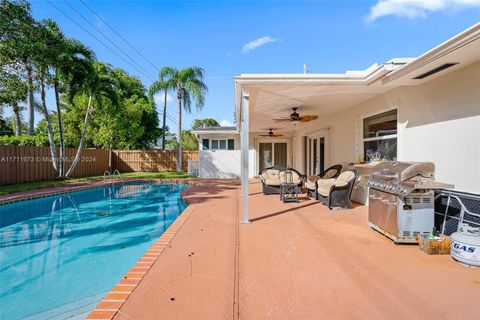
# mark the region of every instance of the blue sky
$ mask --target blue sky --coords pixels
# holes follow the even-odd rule
[[[190,127],[192,119],[211,117],[226,124],[233,121],[234,101],[233,77],[245,73],[301,73],[305,62],[311,73],[341,73],[347,70],[362,70],[376,62],[381,63],[395,57],[414,57],[437,45],[466,28],[480,21],[480,0],[429,0],[320,1],[99,1],[85,0],[90,7],[133,45],[158,68],[167,65],[179,68],[194,65],[204,68],[209,91],[204,111],[184,116],[184,128]],[[143,74],[116,56],[90,35],[81,29],[46,1],[34,0],[32,5],[35,18],[52,18],[57,21],[68,36],[77,38],[96,51],[98,59],[119,67],[140,78],[147,87],[152,83],[151,77],[156,78],[158,71],[129,47],[79,1],[69,1],[70,5],[82,14],[147,71],[149,75]],[[52,0],[53,4],[112,48],[102,35],[62,0]],[[176,102],[172,93],[167,113],[176,119]],[[170,120],[168,124],[173,132],[176,127]]]

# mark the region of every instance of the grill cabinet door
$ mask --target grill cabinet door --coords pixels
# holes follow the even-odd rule
[[[379,191],[372,188],[370,188],[369,191],[369,208],[368,212],[369,212],[368,218],[369,222],[373,224],[378,227],[382,228],[382,220],[384,219],[383,214],[381,211],[381,201],[382,197],[380,192]]]
[[[384,193],[384,196],[382,200],[382,206],[384,207],[384,211],[386,216],[385,226],[385,230],[392,235],[399,236],[398,224],[397,205],[397,196],[392,194]]]

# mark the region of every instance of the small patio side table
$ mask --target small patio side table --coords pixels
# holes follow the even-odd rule
[[[280,186],[280,199],[283,203],[290,202],[298,202],[298,194],[301,193],[301,187],[294,183],[281,183]]]

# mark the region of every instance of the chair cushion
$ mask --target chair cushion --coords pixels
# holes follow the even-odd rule
[[[355,176],[354,172],[352,171],[343,171],[335,181],[335,186],[338,187],[343,187],[347,185]]]
[[[305,183],[305,187],[310,190],[315,190],[315,181],[307,180]]]
[[[260,176],[261,177],[263,181],[266,181],[268,179],[275,179],[273,180],[279,179],[279,170],[272,169],[268,169],[268,170],[263,171]]]
[[[317,180],[318,187],[317,190],[319,194],[325,197],[327,197],[329,194],[330,189],[335,183],[336,179],[319,179],[321,180]]]
[[[328,171],[324,173],[323,179],[329,179],[334,177],[337,172],[337,170],[333,169],[332,169],[328,170]]]
[[[299,184],[301,183],[301,179],[298,173],[294,171],[290,171],[292,174],[292,183]],[[281,171],[283,172],[280,172],[279,177],[281,183],[285,182],[285,171]],[[286,181],[289,182],[291,181]]]
[[[262,171],[261,177],[263,181],[266,185],[273,186],[279,186],[281,181],[280,178],[280,171],[275,169],[268,169],[263,172]]]
[[[282,180],[278,179],[280,178],[274,179],[270,178],[265,180],[265,184],[269,186],[280,186]]]

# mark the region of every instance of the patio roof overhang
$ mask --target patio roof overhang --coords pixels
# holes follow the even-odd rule
[[[272,118],[288,117],[292,111],[292,107],[298,107],[299,114],[311,114],[320,117],[337,112],[373,97],[390,89],[378,82],[388,71],[386,67],[373,65],[372,72],[366,76],[356,73],[340,75],[243,75],[235,79],[237,92],[242,92],[249,95],[250,121],[250,132],[264,132],[270,128],[277,128],[277,131],[288,132],[294,130],[294,125],[290,123],[277,124]],[[239,108],[236,114],[241,114]]]

